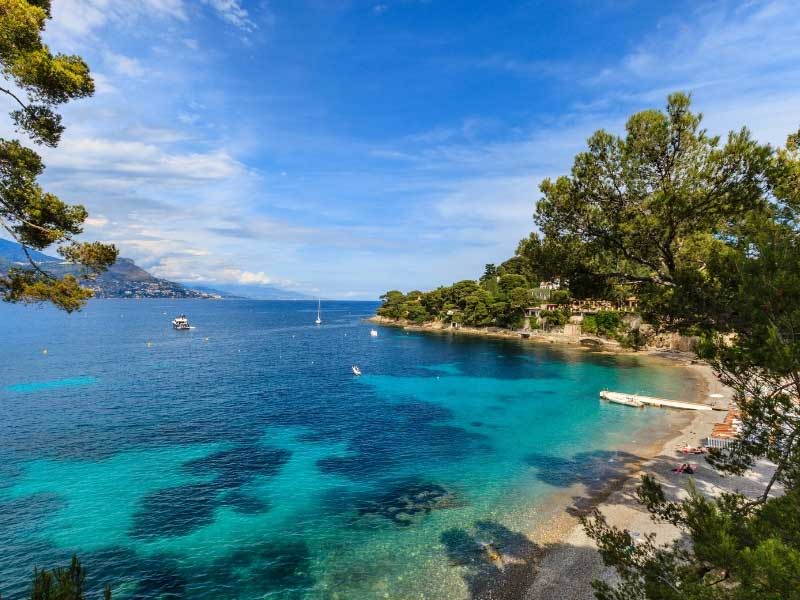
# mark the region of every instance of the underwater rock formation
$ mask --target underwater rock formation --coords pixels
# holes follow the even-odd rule
[[[441,485],[430,483],[408,483],[394,488],[375,499],[366,501],[359,508],[357,513],[361,516],[371,515],[383,517],[390,520],[398,526],[409,526],[434,510],[449,508],[459,506],[456,496]]]

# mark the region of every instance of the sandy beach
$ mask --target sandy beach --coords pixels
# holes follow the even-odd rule
[[[721,421],[723,412],[695,412],[690,423],[681,429],[662,446],[659,452],[631,471],[629,478],[600,501],[597,506],[611,524],[631,531],[635,537],[649,533],[656,534],[658,542],[665,543],[677,538],[680,532],[672,525],[654,522],[649,514],[636,500],[635,491],[641,475],[646,473],[657,476],[670,500],[688,497],[687,487],[691,479],[702,494],[712,498],[723,491],[739,491],[750,495],[762,490],[772,474],[773,467],[764,460],[743,476],[722,476],[707,465],[702,456],[690,458],[676,450],[688,444],[696,447],[700,440],[708,435],[714,423]],[[604,566],[592,541],[586,535],[576,517],[569,515],[574,511],[568,510],[564,521],[555,529],[533,533],[549,539],[545,542],[546,550],[538,564],[534,579],[523,597],[527,600],[542,599],[593,599],[591,581],[595,579],[614,581],[615,571]],[[733,391],[721,385],[707,365],[687,363],[686,368],[703,377],[706,384],[704,398],[696,398],[700,402],[710,394],[721,394],[724,398],[715,400],[718,405],[730,404]],[[684,462],[692,462],[699,467],[692,476],[672,472],[672,468]]]
[[[677,411],[673,409],[646,408],[654,413],[655,427],[662,430],[619,449],[623,464],[617,471],[618,476],[593,490],[579,484],[553,497],[548,507],[541,507],[540,512],[549,516],[525,534],[538,547],[537,556],[528,561],[525,569],[508,569],[487,598],[538,600],[590,600],[595,598],[590,583],[596,579],[614,581],[614,569],[604,566],[592,540],[587,537],[578,517],[596,508],[604,514],[610,524],[630,530],[635,538],[653,532],[660,543],[667,543],[679,537],[679,531],[672,525],[654,522],[649,514],[637,501],[635,492],[642,474],[652,474],[661,483],[669,499],[685,498],[690,480],[705,495],[714,496],[723,491],[741,491],[746,493],[762,489],[771,474],[771,465],[762,462],[743,477],[723,476],[709,467],[702,455],[685,455],[677,450],[683,446],[700,446],[700,440],[708,436],[714,424],[723,420],[726,410],[731,404],[733,392],[720,383],[709,366],[698,362],[691,353],[651,349],[636,354],[672,363],[679,373],[696,381],[694,397],[684,399],[713,405],[718,411]],[[560,335],[541,335],[523,339],[515,332],[463,328],[455,330],[432,326],[400,324],[377,317],[369,320],[383,325],[398,326],[408,330],[430,333],[451,333],[512,339],[537,344],[543,343],[575,348],[582,348],[577,338]],[[672,469],[686,461],[698,466],[693,475],[677,474]],[[602,352],[630,354],[614,342],[604,345]],[[659,411],[667,411],[663,419],[658,418]]]

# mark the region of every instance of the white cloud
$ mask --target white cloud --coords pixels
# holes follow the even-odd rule
[[[112,84],[110,80],[105,74],[93,71],[91,75],[95,85],[95,94],[100,95],[113,94],[118,93],[118,89]]]
[[[203,0],[218,13],[221,18],[230,24],[245,31],[251,31],[255,29],[256,25],[251,19],[247,10],[243,8],[238,0]]]
[[[47,24],[47,35],[70,47],[88,45],[93,32],[111,22],[126,25],[144,16],[184,20],[186,16],[183,0],[55,0],[52,7],[53,19]]]
[[[98,227],[103,227],[109,224],[109,219],[100,214],[96,214],[87,218],[84,223],[88,226],[97,228]]]
[[[109,51],[105,51],[104,58],[106,62],[117,74],[131,78],[141,78],[148,72],[139,60],[120,54]]]
[[[178,121],[186,125],[191,125],[196,123],[200,118],[198,114],[192,113],[183,112],[179,112],[177,116]]]
[[[46,36],[72,50],[90,45],[96,31],[110,24],[115,24],[121,27],[129,26],[141,19],[168,19],[174,21],[186,21],[195,10],[193,4],[197,1],[183,0],[55,0],[52,9],[53,19],[48,22]],[[241,5],[239,0],[203,0],[221,19],[238,28],[249,32],[257,28],[248,11]],[[265,19],[271,22],[275,18],[264,8]],[[190,48],[197,43],[193,40],[183,40]]]
[[[800,45],[786,42],[800,38],[800,5],[792,0],[751,1],[731,8],[727,3],[700,5],[685,21],[664,23],[657,31],[615,65],[610,65],[585,83],[594,92],[593,109],[603,111],[640,109],[644,106],[663,106],[667,93],[679,90],[692,92],[696,106],[709,116],[705,123],[718,134],[747,125],[763,142],[780,143],[798,122],[796,107],[800,105]]]
[[[240,271],[236,280],[240,284],[252,284],[265,285],[272,282],[271,278],[266,275],[263,271],[256,273],[248,271]]]
[[[223,179],[235,176],[244,170],[243,166],[222,149],[207,152],[179,153],[168,152],[156,145],[137,141],[115,140],[96,137],[72,137],[67,134],[56,151],[47,151],[45,158],[47,166],[84,172],[113,173],[121,177],[134,178],[163,178],[172,181],[203,181]]]

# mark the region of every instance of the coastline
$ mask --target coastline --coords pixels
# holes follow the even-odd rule
[[[649,514],[637,501],[635,493],[641,476],[646,473],[654,475],[661,484],[670,499],[687,497],[686,489],[691,478],[700,491],[711,495],[722,489],[743,489],[744,477],[722,477],[707,465],[701,456],[688,456],[678,453],[676,449],[687,444],[695,446],[709,433],[714,423],[721,419],[718,411],[694,411],[683,424],[673,420],[664,435],[656,442],[635,444],[636,455],[641,459],[629,463],[627,472],[621,477],[606,483],[603,490],[595,494],[582,494],[572,500],[552,522],[528,533],[545,548],[537,563],[535,574],[523,597],[527,600],[542,598],[563,599],[594,599],[591,581],[597,579],[612,581],[616,578],[614,570],[604,566],[593,542],[587,536],[578,520],[578,515],[597,509],[605,516],[610,524],[629,530],[637,537],[653,532],[661,544],[677,538],[680,532],[672,525],[654,522]],[[686,369],[702,384],[697,388],[698,402],[708,398],[708,393],[722,394],[724,404],[729,402],[733,393],[718,382],[710,367],[704,364],[688,364],[681,362],[677,365]],[[692,461],[699,466],[692,478],[671,471],[674,465]],[[664,359],[681,361],[681,357],[665,355]]]
[[[503,328],[491,327],[482,328],[462,326],[456,328],[446,327],[440,322],[433,322],[422,324],[416,324],[401,320],[396,320],[374,315],[365,320],[370,323],[409,331],[439,334],[487,337],[499,339],[507,339],[538,344],[547,344],[577,348],[596,352],[631,353],[635,351],[623,347],[619,342],[605,338],[599,338],[595,336],[569,335],[561,333],[532,332],[524,338],[519,332]],[[582,344],[580,339],[591,339],[601,343]],[[641,350],[638,354],[643,355],[653,350]]]
[[[647,511],[637,503],[635,492],[642,474],[647,473],[655,476],[670,499],[686,497],[690,477],[672,472],[673,467],[684,462],[696,463],[699,467],[691,478],[701,493],[712,496],[722,490],[745,489],[762,481],[769,469],[768,465],[759,465],[753,472],[742,477],[722,477],[707,465],[702,456],[686,456],[675,450],[686,445],[696,446],[722,417],[719,411],[680,411],[664,408],[646,408],[653,411],[669,411],[653,428],[652,437],[625,444],[619,450],[626,458],[620,473],[605,480],[595,490],[579,484],[555,495],[543,506],[536,507],[536,514],[548,516],[523,533],[539,548],[532,558],[532,572],[516,573],[495,589],[497,598],[536,600],[543,598],[569,600],[594,598],[591,582],[595,579],[613,581],[616,576],[614,570],[604,566],[594,544],[583,531],[578,517],[597,509],[604,515],[610,524],[629,530],[637,537],[653,532],[661,544],[677,538],[680,532],[672,525],[654,522]],[[516,331],[468,328],[451,329],[436,324],[416,325],[373,316],[367,320],[375,324],[428,333],[480,336],[551,345],[599,353],[640,356],[668,362],[694,381],[693,401],[712,404],[709,394],[720,394],[723,398],[712,401],[716,409],[725,409],[730,406],[733,391],[721,385],[709,366],[695,359],[692,353],[660,348],[649,348],[636,352],[624,348],[617,342],[604,340],[602,348],[581,344],[579,337],[560,334],[542,334],[523,338]]]

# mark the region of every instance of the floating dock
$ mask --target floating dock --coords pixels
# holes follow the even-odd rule
[[[649,405],[659,407],[675,408],[679,409],[692,410],[709,411],[714,410],[712,406],[690,402],[678,401],[661,398],[615,392],[604,390],[600,392],[600,397],[611,402],[633,406]]]

